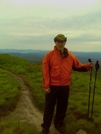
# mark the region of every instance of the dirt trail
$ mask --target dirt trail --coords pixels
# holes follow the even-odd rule
[[[10,72],[6,70],[5,71],[9,73],[16,79],[17,79],[21,86],[21,96],[14,111],[10,113],[10,115],[5,118],[10,118],[14,119],[19,120],[22,122],[26,122],[30,124],[35,125],[40,132],[42,129],[40,125],[42,122],[43,113],[40,112],[34,105],[32,100],[33,100],[31,91],[30,89],[21,77]],[[48,134],[60,134],[54,127],[53,122],[50,128],[50,133]],[[85,131],[81,130],[76,133],[77,134],[88,134]]]
[[[43,116],[41,112],[35,107],[32,101],[32,97],[31,90],[29,88],[20,76],[13,74],[12,73],[7,71],[9,73],[12,75],[13,75],[14,78],[18,80],[21,85],[21,93],[22,93],[18,103],[15,110],[8,116],[8,118],[12,118],[18,120],[22,121],[20,122],[25,122],[36,125],[36,126],[40,132],[42,129],[40,125],[42,122],[42,116]],[[50,134],[59,134],[55,129],[52,123],[52,126],[50,128]]]

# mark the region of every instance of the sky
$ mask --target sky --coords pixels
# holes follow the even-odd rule
[[[71,51],[82,51],[89,52],[87,51],[96,52],[101,52],[101,0],[0,0],[0,49],[23,49],[44,50],[52,50],[54,47],[54,37],[59,34],[64,34],[67,38],[66,47]]]

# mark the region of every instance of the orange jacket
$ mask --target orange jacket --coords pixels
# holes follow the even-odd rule
[[[61,86],[65,86],[70,85],[71,80],[71,76],[72,70],[73,69],[77,71],[86,71],[90,70],[90,65],[88,64],[81,64],[79,61],[72,53],[68,52],[68,49],[65,48],[66,51],[68,55],[66,57],[62,57],[62,56],[59,50],[58,51],[55,45],[54,50],[53,50],[47,53],[44,57],[42,63],[42,69],[44,82],[43,85],[44,89],[48,88],[51,86],[49,85]]]

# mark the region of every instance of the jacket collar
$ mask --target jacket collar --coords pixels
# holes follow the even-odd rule
[[[63,58],[67,57],[68,55],[68,49],[66,48],[64,48],[64,52],[62,54],[61,51],[58,50],[56,46],[54,46],[54,50],[59,53],[60,53]]]

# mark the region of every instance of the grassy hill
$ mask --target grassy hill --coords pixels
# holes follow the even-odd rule
[[[96,83],[96,88],[95,99],[94,108],[93,119],[92,121],[88,120],[87,119],[88,98],[89,85],[90,77],[90,72],[80,73],[82,72],[74,72],[73,70],[72,77],[72,82],[70,88],[70,92],[69,103],[66,117],[65,121],[66,125],[66,129],[67,133],[71,134],[75,134],[79,129],[83,129],[87,131],[88,134],[100,134],[101,132],[101,127],[100,129],[101,123],[101,106],[100,108],[101,100],[101,68],[98,72]],[[43,79],[42,78],[41,67],[41,63],[30,63],[26,60],[11,56],[8,54],[0,54],[0,68],[2,68],[10,71],[21,76],[26,82],[29,86],[33,93],[34,102],[37,107],[42,111],[43,111],[44,107],[44,92],[42,86]],[[91,97],[92,99],[92,94],[94,85],[95,75],[95,67],[93,70],[92,85],[91,83],[92,88]],[[5,81],[8,76],[5,75],[5,79],[5,80],[3,80],[4,77],[1,77],[2,81]],[[3,127],[8,127],[7,122],[3,124]],[[2,124],[0,124],[0,129],[2,128]],[[1,96],[3,96],[3,92],[1,92]],[[5,87],[4,85],[5,90],[7,89],[6,85]],[[9,80],[8,83],[10,83]],[[13,99],[15,98],[10,98]],[[1,83],[0,85],[1,87]]]
[[[20,90],[19,92],[20,84],[12,77],[14,76],[12,76],[8,73],[1,69],[0,70],[0,116],[4,116],[4,115],[8,114],[8,112],[14,109],[18,100],[20,96]]]
[[[7,54],[0,54],[0,134],[34,134],[32,133],[38,134],[38,131],[34,125],[33,123],[33,126],[29,124],[24,122],[25,123],[18,121],[20,120],[15,120],[11,118],[12,119],[5,119],[4,117],[8,115],[16,108],[16,106],[21,94],[20,86],[21,86],[15,78],[8,72],[9,71],[13,73],[20,75],[26,75],[28,71],[30,75],[31,70],[32,72],[31,67],[32,67],[30,63],[29,63],[25,60],[20,59],[16,57],[13,57]],[[9,70],[7,71],[5,70]]]

